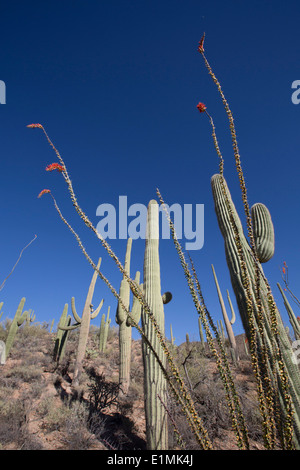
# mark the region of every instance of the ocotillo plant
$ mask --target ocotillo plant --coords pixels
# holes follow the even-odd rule
[[[85,354],[89,331],[91,319],[94,319],[99,313],[104,301],[103,298],[96,310],[93,310],[92,301],[96,280],[98,275],[97,271],[94,271],[91,283],[90,284],[83,311],[81,319],[76,310],[74,296],[71,300],[72,311],[74,318],[77,323],[73,325],[69,326],[65,326],[59,325],[58,329],[59,328],[66,331],[74,329],[80,326],[80,332],[79,337],[77,354],[73,378],[72,385],[76,386],[79,385],[80,378],[82,371],[82,364]],[[97,269],[99,270],[101,262],[101,257],[98,262]]]
[[[110,307],[109,305],[106,320],[105,319],[105,314],[102,315],[102,317],[99,332],[99,351],[101,352],[105,352],[108,335],[109,327],[111,320],[109,317],[110,311]]]
[[[163,373],[160,367],[148,345],[143,340],[144,382],[145,412],[146,420],[147,448],[153,450],[164,450],[168,449],[168,432],[167,415],[166,410],[162,403],[167,404],[167,383]],[[145,298],[147,303],[151,309],[159,326],[160,331],[164,335],[165,328],[164,309],[161,290],[159,250],[159,222],[158,205],[155,200],[150,200],[148,207],[147,219],[146,240],[144,263],[144,288]],[[142,310],[142,327],[146,334],[154,346],[163,365],[165,366],[166,362],[163,351],[147,314]],[[159,394],[160,400],[157,399]]]
[[[222,312],[225,325],[230,345],[230,347],[232,350],[232,357],[238,359],[237,356],[237,349],[235,337],[233,332],[231,323],[229,320],[226,309],[221,291],[215,271],[214,267],[212,264],[212,269],[216,286],[219,300]]]
[[[7,358],[10,352],[12,346],[18,329],[26,320],[27,319],[28,311],[25,311],[22,313],[26,299],[22,298],[20,302],[13,320],[10,326],[10,327],[6,341],[6,358]]]
[[[57,333],[54,346],[53,356],[54,360],[58,362],[62,360],[64,355],[66,345],[69,333],[69,330],[64,330],[60,327],[69,327],[71,323],[71,315],[67,316],[68,308],[68,304],[66,303],[60,318],[57,330]],[[54,324],[54,319],[53,322]]]
[[[120,298],[123,304],[122,306],[119,300],[116,315],[116,322],[119,326],[119,341],[120,361],[119,376],[120,394],[126,395],[128,392],[130,381],[131,346],[132,338],[132,326],[131,318],[137,323],[139,322],[141,313],[141,305],[134,296],[133,300],[132,310],[128,317],[123,307],[124,305],[129,312],[130,304],[130,286],[123,274],[123,278],[121,282],[119,293]],[[132,239],[128,238],[127,244],[124,268],[126,272],[130,275],[130,264],[132,244]],[[140,273],[136,273],[135,281],[137,286],[139,285]]]
[[[153,352],[168,383],[171,391],[179,404],[196,439],[202,449],[212,449],[213,447],[201,419],[198,415],[191,397],[184,381],[180,374],[178,369],[168,348],[164,337],[161,333],[152,311],[147,303],[143,292],[140,286],[135,283],[126,272],[120,261],[108,243],[98,232],[88,217],[79,205],[65,164],[60,154],[49,137],[45,129],[41,124],[30,124],[26,127],[42,129],[48,142],[55,152],[57,157],[61,164],[56,163],[45,169],[51,171],[57,169],[63,176],[68,187],[69,192],[74,208],[84,223],[97,237],[106,251],[113,260],[120,271],[126,278],[134,295],[142,305],[145,312],[153,326],[154,332],[169,364],[169,374],[159,359],[154,348],[142,329],[138,324],[134,325],[137,329],[145,342]],[[40,192],[39,197],[45,194],[50,194],[53,200],[54,206],[60,218],[74,236],[82,253],[88,262],[110,290],[118,301],[122,303],[120,296],[107,277],[103,275],[87,252],[79,236],[63,215],[53,195],[49,189],[45,189]],[[131,313],[124,307],[128,317]]]
[[[223,177],[224,163],[217,139],[213,120],[206,110],[206,106],[202,102],[197,106],[200,112],[204,112],[208,115],[213,131],[214,146],[220,159],[219,174],[212,177],[212,184],[219,224],[225,242],[227,262],[240,313],[249,343],[252,363],[257,381],[259,402],[264,432],[265,446],[270,449],[274,448],[277,436],[280,440],[281,446],[286,449],[300,446],[299,370],[291,359],[291,352],[286,334],[268,282],[265,277],[260,263],[268,259],[274,248],[274,234],[268,225],[271,220],[267,212],[258,210],[258,224],[262,224],[260,228],[255,226],[255,206],[250,213],[247,195],[247,190],[242,169],[241,162],[233,116],[220,84],[213,71],[204,53],[205,33],[201,39],[198,49],[204,60],[205,65],[219,92],[229,121],[235,163],[240,185],[243,204],[246,218],[249,243],[244,235],[241,224],[232,201],[225,181]],[[265,237],[269,240],[261,250],[260,243],[255,237]],[[266,214],[268,219],[263,219]]]

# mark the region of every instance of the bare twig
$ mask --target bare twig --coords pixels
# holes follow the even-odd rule
[[[33,239],[21,250],[19,257],[8,276],[6,277],[0,286],[0,291],[2,290],[7,280],[11,275],[19,262],[21,257],[23,253],[33,242],[37,237],[37,235],[35,235]]]

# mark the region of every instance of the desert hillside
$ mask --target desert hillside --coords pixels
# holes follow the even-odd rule
[[[58,365],[53,359],[53,350],[57,333],[50,333],[47,324],[32,323],[19,328],[14,344],[5,364],[1,365],[0,386],[0,445],[2,450],[142,450],[146,449],[143,392],[143,367],[141,341],[132,341],[131,378],[129,392],[126,397],[120,397],[118,383],[119,361],[118,332],[117,328],[110,328],[105,352],[99,352],[99,329],[91,328],[84,364],[84,372],[79,386],[74,388],[71,383],[74,368],[78,338],[76,331],[69,335],[64,357]],[[238,449],[232,429],[223,387],[214,360],[207,350],[202,351],[199,342],[170,345],[175,359],[188,386],[197,409],[208,431],[216,449]],[[251,443],[252,449],[263,449],[260,416],[257,406],[255,384],[249,359],[244,348],[243,334],[237,340],[240,359],[237,365],[231,364],[237,390],[241,400]],[[169,419],[169,437],[170,449],[180,449],[197,450],[198,446],[179,407],[169,396],[168,411],[180,434],[181,448],[172,424]],[[1,324],[0,339],[5,341],[9,324]]]

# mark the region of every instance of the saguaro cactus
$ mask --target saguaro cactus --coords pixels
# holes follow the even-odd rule
[[[6,361],[6,346],[4,342],[5,341],[0,340],[0,365],[4,365]]]
[[[127,319],[127,315],[119,301],[116,314],[116,322],[119,326],[119,341],[120,361],[119,376],[120,394],[126,395],[128,392],[130,381],[131,350],[132,334],[131,317],[138,323],[140,316],[141,309],[140,304],[134,296],[132,310]],[[124,275],[120,286],[119,295],[126,309],[129,311],[130,301],[130,287]],[[132,243],[132,239],[128,238],[124,266],[126,272],[130,275],[130,266]],[[140,272],[136,272],[135,282],[139,285]]]
[[[222,312],[225,325],[230,345],[232,356],[234,358],[238,359],[237,354],[237,347],[235,337],[233,331],[231,322],[229,320],[226,309],[221,291],[215,271],[214,267],[212,264],[212,269],[216,286],[219,300]]]
[[[292,326],[296,340],[300,340],[300,324],[287,298],[284,293],[283,289],[279,283],[277,283],[277,285],[279,289],[283,299],[286,310],[289,316],[290,322]]]
[[[166,410],[162,403],[167,404],[167,385],[166,380],[155,356],[144,340],[142,344],[144,367],[144,389],[147,443],[147,448],[151,450],[164,450],[168,449],[167,415]],[[144,267],[144,291],[145,299],[158,324],[160,331],[164,335],[165,327],[163,302],[161,292],[160,268],[159,253],[159,220],[158,205],[155,200],[151,200],[148,206],[145,248]],[[164,367],[166,363],[165,356],[148,315],[142,310],[142,327],[147,337],[150,341]]]
[[[273,257],[275,248],[275,240],[274,229],[270,213],[268,209],[264,204],[260,203],[255,203],[251,208],[251,212],[253,227],[253,232],[256,250],[257,255],[260,262],[264,263],[268,261]]]
[[[1,302],[0,305],[0,320],[3,315],[3,313],[2,309],[4,302]]]
[[[111,322],[111,320],[109,317],[110,311],[110,307],[109,305],[106,320],[105,319],[105,314],[102,315],[102,316],[99,333],[99,351],[101,352],[105,352],[108,334],[109,326]]]
[[[28,311],[25,311],[22,313],[26,299],[23,297],[20,302],[13,320],[10,326],[10,327],[6,341],[6,359],[8,356],[12,346],[18,329],[26,320],[28,315]]]
[[[35,321],[36,317],[36,314],[35,316],[34,311],[30,310],[29,309],[28,314],[26,320],[26,325],[28,326]]]
[[[69,327],[71,323],[71,317],[69,314],[67,317],[68,308],[68,304],[66,303],[60,318],[56,336],[54,348],[53,355],[54,360],[58,362],[62,360],[64,355],[66,345],[69,333],[69,330],[64,330],[59,327]]]
[[[170,323],[170,340],[172,345],[174,345],[175,338],[174,338],[172,329],[172,325]]]
[[[205,344],[203,331],[201,321],[200,315],[198,318],[198,324],[200,340],[201,348],[202,352],[205,352]]]
[[[294,363],[292,350],[278,310],[270,298],[270,291],[260,263],[255,261],[253,253],[244,234],[241,222],[237,213],[225,180],[221,175],[217,174],[212,177],[211,181],[216,212],[220,229],[224,239],[227,264],[229,269],[232,285],[236,298],[239,310],[252,355],[253,364],[260,367],[264,371],[264,375],[255,374],[259,383],[260,377],[264,385],[260,387],[261,403],[265,402],[267,407],[271,407],[270,397],[276,393],[279,398],[273,397],[271,401],[276,399],[281,408],[281,414],[276,414],[277,424],[281,430],[281,438],[289,440],[290,426],[284,424],[289,422],[293,413],[293,442],[296,448],[300,448],[300,374],[298,365]],[[274,242],[274,234],[268,225],[266,228],[262,227],[254,230],[254,238],[259,233],[260,243],[255,240],[256,250],[258,245],[263,246],[262,236],[263,232],[269,240],[267,253],[271,253],[270,245]],[[253,328],[255,331],[256,345],[259,363],[254,357],[253,340]],[[272,420],[268,420],[263,423],[270,427],[265,436],[269,439]],[[257,270],[259,274],[259,292],[257,292]],[[270,257],[262,253],[258,256],[263,259]],[[267,214],[267,224],[270,224],[270,216]],[[277,324],[274,332],[274,325],[275,319]],[[263,223],[262,216],[258,225]],[[249,307],[251,307],[251,317]]]
[[[79,337],[77,354],[73,378],[72,383],[75,387],[79,384],[80,378],[82,371],[82,365],[85,354],[89,331],[91,319],[94,319],[99,313],[102,307],[104,300],[102,299],[97,309],[93,310],[92,300],[96,281],[98,275],[97,271],[94,271],[91,283],[90,284],[83,311],[81,319],[76,310],[74,296],[71,300],[72,311],[74,318],[77,323],[73,325],[67,326],[59,325],[58,328],[65,331],[74,329],[80,326],[80,332]],[[101,263],[101,258],[100,258],[97,265],[97,269],[99,270]]]

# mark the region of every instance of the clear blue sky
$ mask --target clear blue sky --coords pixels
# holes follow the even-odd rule
[[[37,234],[38,238],[24,253],[19,264],[1,292],[5,315],[12,317],[21,298],[26,297],[25,307],[34,309],[38,321],[58,321],[64,306],[75,295],[77,309],[81,314],[92,273],[74,238],[59,218],[48,195],[36,199],[43,188],[51,189],[63,213],[82,238],[87,250],[95,261],[102,255],[102,271],[118,289],[121,275],[96,238],[82,223],[72,206],[61,174],[44,172],[47,165],[58,160],[40,130],[25,128],[30,123],[42,123],[65,160],[79,202],[96,226],[100,219],[96,215],[97,206],[103,203],[118,204],[119,195],[127,195],[129,205],[136,203],[146,204],[156,196],[154,188],[159,187],[167,203],[205,204],[204,248],[192,253],[207,305],[215,320],[220,319],[221,314],[210,266],[214,264],[224,296],[229,288],[233,298],[225,257],[223,242],[216,219],[210,184],[210,177],[218,171],[218,158],[214,150],[208,119],[195,108],[199,101],[204,102],[213,117],[225,162],[225,175],[239,213],[243,216],[239,186],[234,161],[227,118],[219,96],[197,49],[202,33],[206,33],[205,52],[221,84],[233,112],[250,205],[262,201],[270,209],[275,227],[276,249],[274,258],[263,267],[281,308],[282,304],[276,282],[281,280],[279,269],[284,261],[288,264],[291,286],[299,295],[299,149],[300,106],[291,103],[292,81],[300,79],[299,1],[293,1],[167,1],[77,1],[25,2],[12,0],[1,2],[0,79],[6,83],[6,105],[0,105],[1,191],[1,282],[9,273],[23,247]],[[184,341],[186,332],[198,341],[197,314],[192,303],[172,240],[160,244],[162,289],[173,292],[173,301],[165,307],[167,337],[171,322],[177,343]],[[104,312],[110,304],[113,318],[117,303],[105,285],[98,279],[93,304],[105,299]],[[131,274],[143,269],[144,240],[133,242]],[[111,240],[111,245],[124,262],[126,241]],[[243,332],[241,322],[238,318],[234,328],[236,334]],[[100,325],[100,316],[92,324]],[[283,308],[283,321],[288,322]]]

